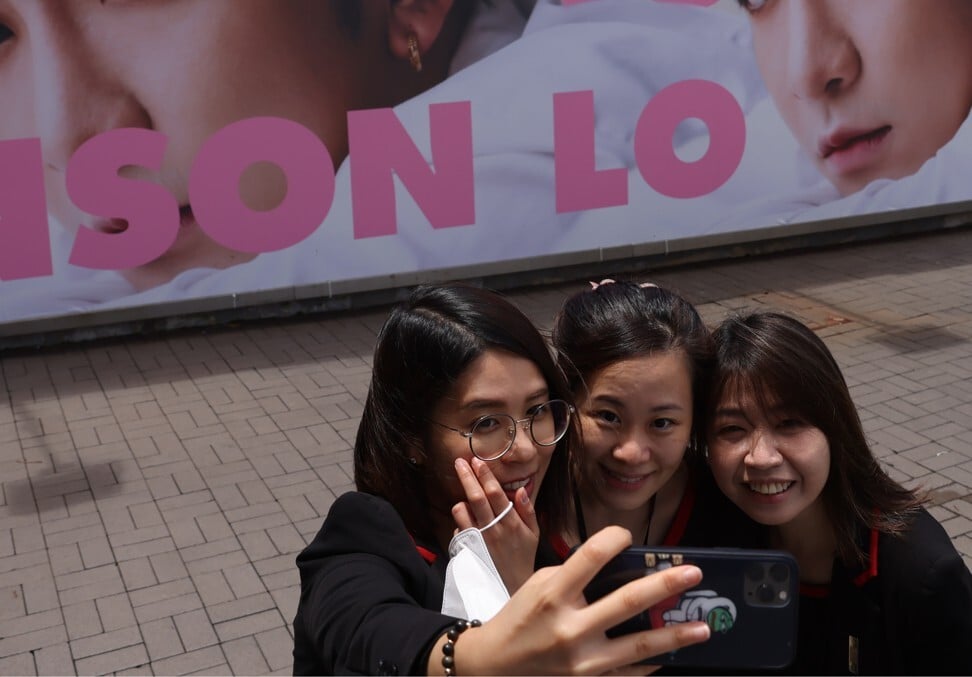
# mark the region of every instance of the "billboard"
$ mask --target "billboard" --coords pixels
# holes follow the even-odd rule
[[[10,0],[0,8],[0,334],[24,331],[46,317],[82,323],[125,308],[149,317],[201,298],[218,308],[402,285],[432,271],[505,271],[608,258],[626,252],[760,229],[858,217],[889,220],[909,208],[966,211],[972,196],[972,2],[938,0],[930,7],[910,0],[408,0],[131,0],[42,2]]]

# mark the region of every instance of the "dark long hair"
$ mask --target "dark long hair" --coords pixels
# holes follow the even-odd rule
[[[476,358],[489,349],[500,348],[532,361],[544,376],[551,397],[571,401],[569,389],[542,336],[526,316],[497,293],[463,284],[418,287],[405,302],[392,310],[380,333],[374,355],[373,373],[354,447],[354,471],[357,490],[383,497],[395,507],[413,536],[431,539],[432,529],[422,467],[409,464],[409,449],[424,454],[429,412]],[[569,434],[556,447],[535,503],[542,527],[559,534],[565,521],[569,497],[567,473]]]
[[[693,402],[692,448],[688,459],[699,456],[696,447],[704,432],[702,410],[703,402],[702,389],[707,381],[707,374],[712,358],[712,347],[710,334],[694,306],[676,293],[663,288],[618,281],[577,293],[566,301],[556,320],[552,336],[559,363],[567,377],[569,386],[577,399],[587,396],[587,380],[597,371],[619,361],[682,349],[687,356],[691,371]]]
[[[865,555],[859,544],[859,532],[863,526],[890,533],[900,532],[908,522],[909,515],[920,503],[914,492],[903,487],[886,474],[870,449],[857,411],[839,366],[824,342],[802,322],[778,313],[759,312],[727,318],[714,333],[717,353],[705,420],[712,420],[720,401],[726,396],[750,396],[765,411],[773,405],[792,413],[822,431],[828,441],[830,452],[830,472],[822,493],[824,504],[837,538],[839,556],[846,563],[863,563]]]

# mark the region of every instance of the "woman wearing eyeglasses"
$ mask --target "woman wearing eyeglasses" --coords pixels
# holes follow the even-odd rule
[[[294,624],[294,674],[594,674],[614,670],[708,637],[708,629],[702,622],[608,640],[604,630],[700,580],[701,572],[696,567],[680,567],[638,580],[588,608],[581,591],[602,565],[632,541],[622,529],[609,529],[592,537],[583,556],[528,576],[513,566],[514,575],[526,579],[491,620],[458,619],[441,613],[448,545],[457,527],[484,527],[494,557],[504,556],[504,534],[514,551],[510,560],[531,566],[540,528],[560,532],[568,516],[567,450],[571,412],[568,389],[541,336],[527,318],[497,294],[466,286],[421,287],[390,315],[380,333],[374,357],[373,374],[354,449],[356,492],[345,493],[335,502],[314,541],[298,557],[302,592]]]
[[[472,459],[459,458],[455,462],[455,468],[466,498],[452,507],[451,516],[459,530],[480,528],[491,557],[509,592],[515,592],[534,571],[540,530],[532,498],[540,480],[517,469],[515,447],[534,446],[540,457],[549,456],[568,431],[574,407],[564,400],[538,396],[524,408],[524,418],[516,418],[506,413],[484,413],[496,408],[484,401],[464,417],[475,416],[475,420],[458,427],[431,420],[436,425],[466,438]],[[540,510],[546,515],[562,510],[564,493],[558,493],[555,498],[559,504],[543,506]],[[515,510],[518,518],[496,520],[505,510]],[[555,481],[548,483],[544,494],[553,497]],[[552,518],[548,518],[545,525],[550,529]]]
[[[574,449],[572,468],[574,506],[562,538],[555,534],[550,542],[553,551],[542,558],[563,561],[572,546],[585,541],[592,533],[608,525],[623,525],[637,543],[647,545],[729,545],[733,537],[727,528],[734,511],[703,473],[693,472],[701,430],[700,389],[713,358],[710,335],[694,306],[677,294],[654,285],[606,280],[568,298],[557,318],[553,333],[553,343],[577,404],[582,443]]]

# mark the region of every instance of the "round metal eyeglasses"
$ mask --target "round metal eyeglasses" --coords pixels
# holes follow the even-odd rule
[[[514,443],[518,427],[524,424],[534,443],[540,446],[552,446],[561,440],[567,432],[574,407],[565,401],[557,399],[533,407],[530,415],[521,419],[515,419],[507,414],[487,414],[477,419],[468,431],[450,426],[434,421],[430,422],[457,433],[468,439],[472,454],[483,461],[491,461],[499,459],[511,449]]]

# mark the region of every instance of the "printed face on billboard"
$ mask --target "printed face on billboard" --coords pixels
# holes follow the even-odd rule
[[[171,193],[180,206],[180,228],[175,242],[161,258],[123,273],[137,290],[164,283],[180,272],[194,267],[223,268],[253,258],[253,254],[235,251],[217,243],[197,225],[188,197],[189,168],[205,140],[232,122],[259,116],[274,116],[298,122],[323,141],[337,167],[347,154],[347,110],[395,104],[418,86],[407,62],[405,24],[415,29],[425,41],[435,40],[446,8],[428,26],[382,0],[366,0],[345,12],[341,0],[37,0],[0,0],[0,91],[5,92],[0,114],[0,139],[39,138],[43,149],[48,209],[59,224],[73,230],[82,224],[104,233],[125,230],[126,221],[92,217],[76,207],[66,192],[65,171],[69,160],[81,144],[102,132],[123,127],[150,129],[167,135],[165,158],[160,172],[134,167],[123,168],[121,176],[157,181]],[[281,202],[287,190],[283,173],[270,163],[256,163],[240,178],[240,199],[253,210],[269,210]]]
[[[815,165],[846,196],[878,178],[900,178],[914,173],[954,135],[968,115],[972,99],[972,4],[966,0],[940,0],[930,3],[895,0],[739,0],[750,13],[754,45],[761,74],[783,118]]]

